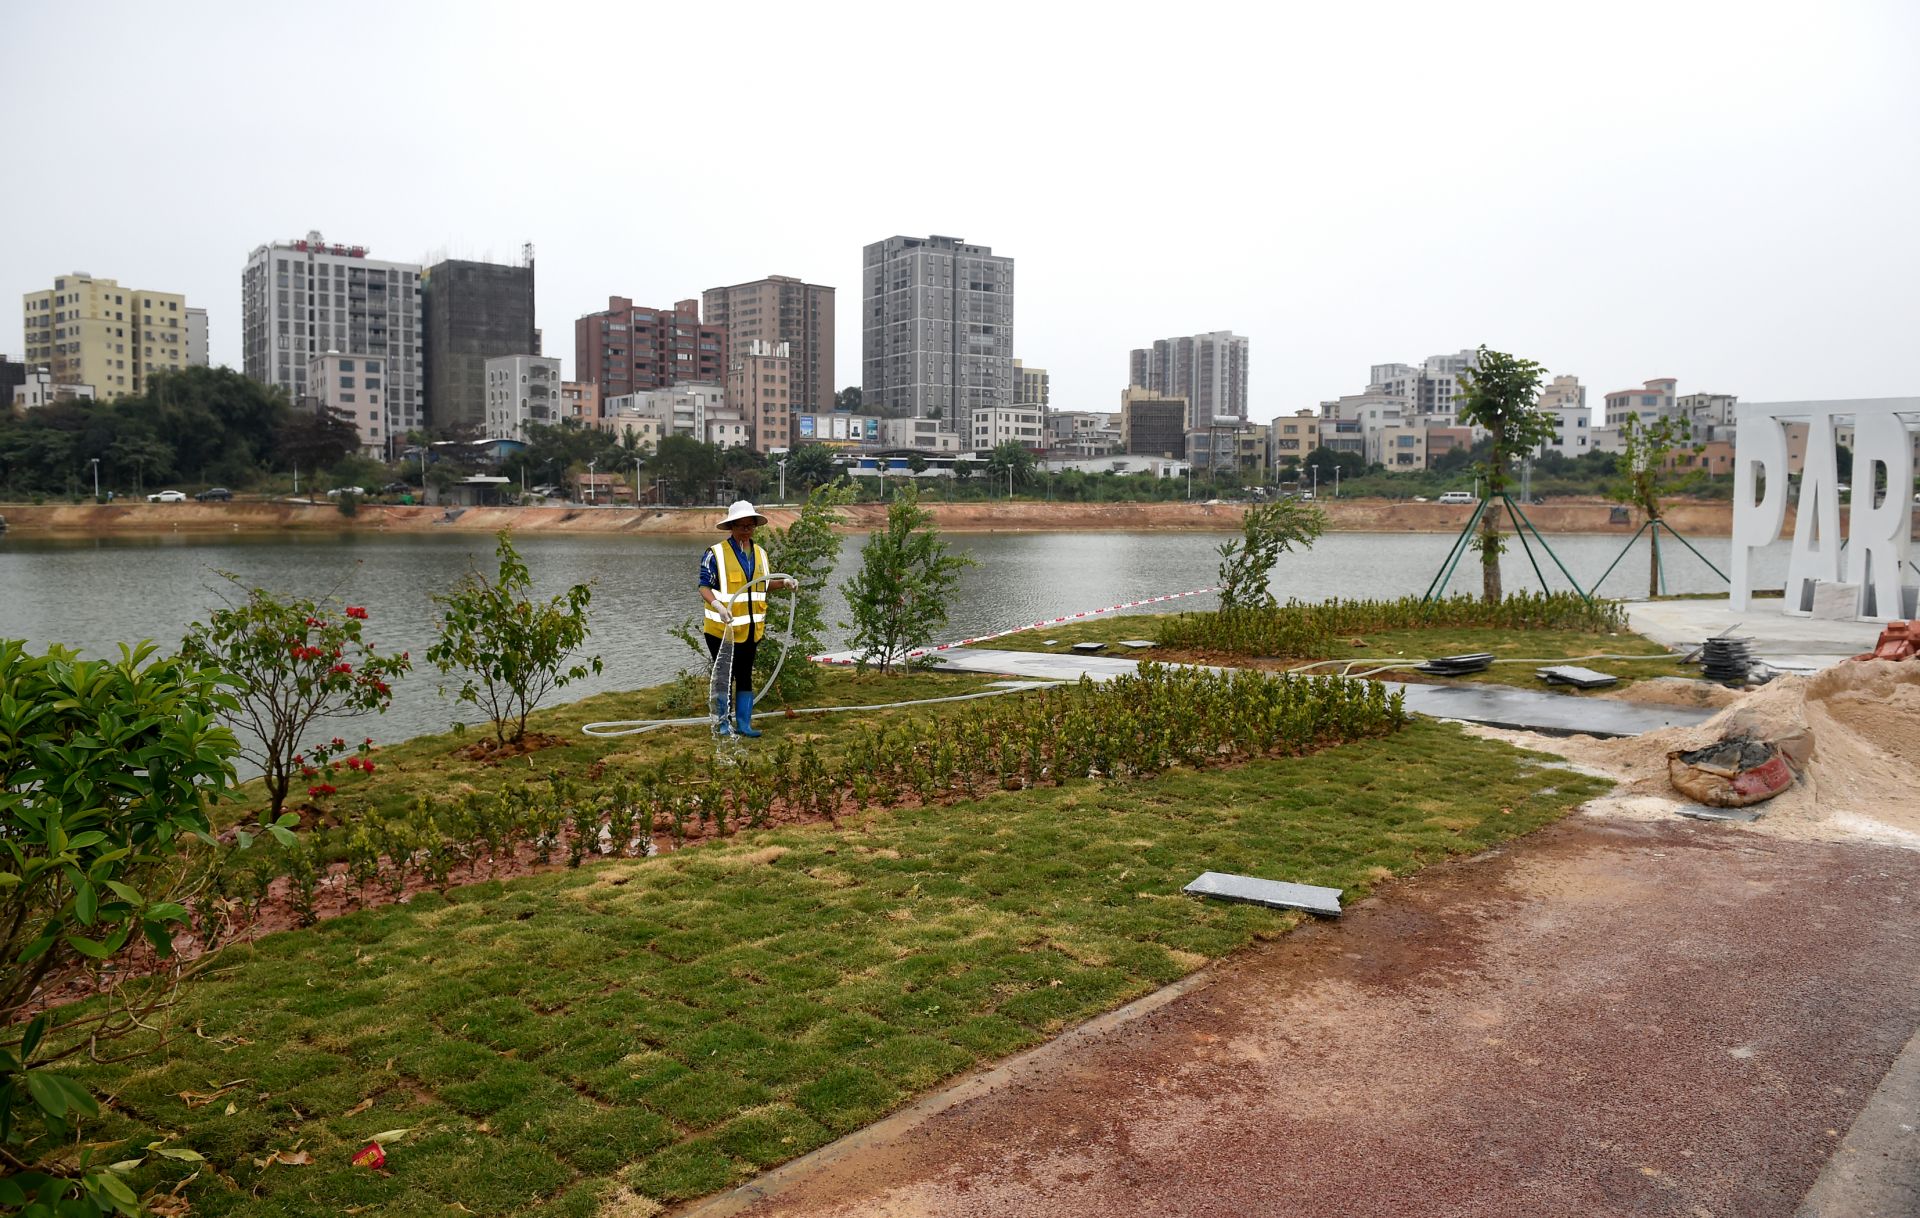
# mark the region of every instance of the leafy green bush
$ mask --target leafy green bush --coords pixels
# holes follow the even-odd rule
[[[1611,632],[1625,628],[1624,612],[1616,602],[1589,602],[1574,593],[1516,594],[1494,603],[1463,595],[1426,602],[1416,596],[1390,601],[1331,601],[1314,604],[1291,601],[1283,606],[1182,614],[1163,620],[1156,636],[1162,645],[1233,655],[1302,658],[1333,656],[1351,636],[1375,631],[1432,628],[1492,628]]]
[[[962,569],[973,564],[970,558],[950,554],[934,523],[932,513],[919,506],[917,492],[908,489],[890,504],[886,527],[870,535],[862,551],[862,568],[844,589],[853,619],[851,646],[863,669],[871,663],[884,672],[906,663],[907,652],[932,644],[934,632],[944,627],[947,619],[947,604]]]
[[[1280,555],[1297,545],[1308,549],[1325,528],[1325,515],[1317,509],[1291,499],[1249,506],[1244,513],[1242,537],[1222,544],[1217,551],[1221,556],[1218,576],[1222,587],[1220,596],[1222,609],[1271,607],[1276,603],[1269,586],[1271,572]]]
[[[136,1198],[123,1178],[145,1155],[100,1155],[77,1135],[83,1118],[99,1115],[99,1103],[59,1068],[81,1055],[111,1061],[113,1041],[153,1027],[192,965],[126,976],[127,957],[141,951],[168,960],[176,928],[187,922],[221,855],[211,835],[208,807],[232,790],[238,744],[218,718],[235,707],[223,673],[180,657],[154,660],[152,644],[122,650],[118,661],[85,661],[63,647],[32,655],[17,639],[0,642],[0,952],[0,1206],[44,1214],[137,1213]],[[54,1017],[32,1011],[46,982],[72,979],[112,992],[110,999]],[[146,1148],[170,1157],[196,1159],[194,1152],[153,1146]],[[125,1056],[154,1050],[156,1042],[143,1038]],[[266,827],[291,841],[284,822]]]
[[[457,670],[465,674],[457,696],[488,716],[499,744],[523,738],[527,716],[552,691],[603,669],[598,655],[575,663],[573,657],[589,636],[587,613],[592,589],[581,583],[541,604],[530,598],[531,578],[505,529],[497,535],[498,578],[491,582],[479,571],[471,571],[452,593],[433,597],[445,609],[439,637],[426,654],[443,675]]]

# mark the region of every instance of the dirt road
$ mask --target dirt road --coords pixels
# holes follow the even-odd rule
[[[1920,853],[1873,845],[1782,841],[1720,825],[1574,818],[1490,855],[1432,868],[1326,923],[1239,957],[1203,983],[1132,1021],[1036,1050],[934,1114],[907,1113],[692,1212],[854,1216],[1296,1215],[1305,1216],[1790,1216],[1920,1022]]]

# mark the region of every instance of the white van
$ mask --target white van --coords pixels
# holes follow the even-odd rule
[[[1469,491],[1447,491],[1439,496],[1437,502],[1443,505],[1460,505],[1471,504],[1475,502],[1475,498]]]

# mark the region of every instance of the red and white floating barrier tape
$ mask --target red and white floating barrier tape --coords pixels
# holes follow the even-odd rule
[[[1050,618],[1004,630],[954,641],[910,652],[903,658],[908,660],[950,649],[980,643],[1023,632],[1101,615],[1121,610],[1218,592],[1221,586],[1212,586],[1205,588],[1168,594]],[[813,662],[829,664],[857,664],[856,660],[822,656],[808,657]]]

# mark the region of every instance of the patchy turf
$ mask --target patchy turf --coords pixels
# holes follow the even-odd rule
[[[1349,898],[1448,854],[1473,851],[1552,821],[1606,784],[1533,764],[1523,752],[1423,720],[1394,735],[1316,754],[1128,783],[1095,780],[799,828],[765,831],[655,859],[623,860],[433,894],[227,949],[213,973],[185,994],[174,1048],[125,1072],[96,1066],[84,1081],[115,1097],[109,1135],[164,1136],[209,1158],[186,1193],[199,1214],[595,1214],[604,1203],[631,1207],[705,1194],[867,1123],[956,1074],[1029,1046],[1296,922],[1297,915],[1196,901],[1178,892],[1201,869],[1238,871],[1348,889]],[[394,1130],[383,1175],[347,1163],[373,1134]],[[381,756],[429,765],[444,742],[403,745]],[[609,716],[596,698],[554,713],[556,724]],[[142,1167],[139,1183],[170,1186],[186,1165]],[[311,1154],[309,1166],[268,1162],[274,1150]]]

